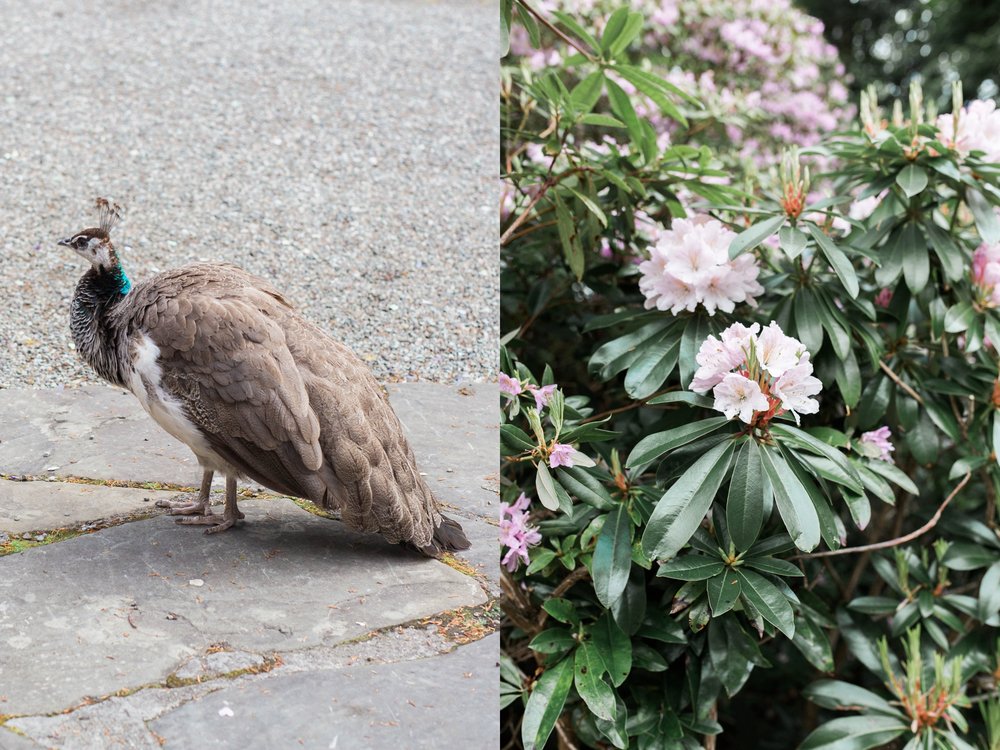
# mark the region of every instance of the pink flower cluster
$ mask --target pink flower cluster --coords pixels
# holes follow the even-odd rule
[[[508,571],[513,572],[522,560],[526,564],[530,562],[528,548],[538,544],[542,538],[536,528],[528,525],[528,508],[531,501],[522,492],[513,504],[501,503],[500,540],[501,544],[508,548],[501,561]]]
[[[1000,307],[1000,244],[991,245],[983,243],[974,252],[971,271],[972,281],[979,293],[979,301],[984,305],[990,307]]]
[[[763,169],[773,163],[784,146],[793,144],[810,147],[826,134],[843,126],[853,117],[843,66],[839,62],[835,48],[824,40],[822,23],[796,9],[790,0],[630,0],[629,5],[644,15],[647,26],[636,45],[638,58],[668,60],[668,64],[652,71],[700,99],[717,124],[699,134],[699,142],[714,146],[723,156],[727,150]],[[547,11],[562,10],[576,17],[583,26],[596,32],[603,28],[609,15],[622,4],[613,0],[546,0],[539,5]],[[533,69],[559,62],[552,49],[532,50],[525,34],[516,25],[511,40],[511,53]],[[637,107],[640,115],[649,117],[659,133],[671,133],[676,126],[651,100]],[[624,81],[623,88],[630,93],[635,90]]]
[[[671,311],[675,315],[682,310],[694,311],[699,303],[713,316],[718,308],[728,313],[734,311],[735,303],[744,302],[756,305],[754,297],[764,291],[757,279],[759,268],[753,254],[745,253],[729,261],[728,248],[736,234],[718,221],[704,215],[690,219],[675,219],[670,230],[661,232],[658,241],[650,250],[650,259],[639,264],[642,276],[638,284],[646,299],[645,307]]]
[[[691,390],[702,393],[712,390],[715,397],[714,408],[730,419],[737,417],[744,423],[764,427],[774,417],[786,411],[791,412],[798,423],[799,415],[817,413],[820,404],[813,397],[822,390],[822,383],[812,375],[813,368],[804,345],[796,339],[784,334],[776,322],[761,330],[756,322],[750,328],[736,322],[721,333],[719,338],[710,335],[702,345],[696,357],[698,367],[691,384]]]
[[[548,405],[549,399],[557,388],[557,384],[552,384],[544,386],[539,386],[529,383],[523,386],[520,381],[501,372],[498,376],[499,388],[501,392],[515,397],[525,392],[531,393],[534,398],[536,407],[539,411]]]
[[[958,151],[963,157],[974,151],[984,151],[984,161],[1000,163],[1000,111],[993,100],[974,100],[961,110],[959,115],[957,133],[955,127],[955,118],[953,114],[940,115],[937,120],[937,124],[942,142]]]
[[[872,457],[882,461],[891,462],[893,461],[891,454],[894,450],[894,447],[890,441],[891,431],[888,426],[883,426],[875,430],[863,433],[860,437],[860,442],[864,445],[871,446],[873,453]]]

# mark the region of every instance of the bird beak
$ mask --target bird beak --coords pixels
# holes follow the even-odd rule
[[[57,243],[57,245],[70,247],[71,245],[71,238],[63,238],[65,239],[60,239]]]

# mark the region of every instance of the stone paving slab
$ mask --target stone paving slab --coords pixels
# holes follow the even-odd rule
[[[37,481],[23,482],[0,479],[0,531],[16,534],[32,531],[40,531],[71,527],[113,517],[154,510],[157,499],[176,497],[178,493],[97,485]]]
[[[165,748],[365,748],[369,750],[412,750],[449,747],[491,750],[499,746],[499,671],[498,667],[499,637],[495,635],[436,658],[339,670],[326,670],[286,675],[280,673],[220,690],[197,702],[188,703],[150,724],[152,731],[165,740]]]
[[[222,640],[239,651],[262,652],[294,649],[349,639],[383,627],[486,601],[476,581],[435,560],[426,559],[374,536],[348,532],[341,524],[308,513],[287,500],[241,501],[247,517],[240,528],[207,538],[200,529],[177,526],[167,516],[139,521],[0,559],[0,642],[4,672],[21,678],[4,680],[4,714],[47,713],[79,703],[82,699],[163,680],[187,658]]]
[[[29,739],[19,735],[3,727],[0,727],[0,750],[39,750],[42,746]]]

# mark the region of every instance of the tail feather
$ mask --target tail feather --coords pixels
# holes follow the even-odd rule
[[[471,545],[460,524],[456,521],[441,514],[441,523],[434,530],[432,539],[430,544],[426,546],[418,546],[408,542],[404,542],[404,545],[429,557],[439,557],[442,553],[450,551],[458,551],[468,549]]]

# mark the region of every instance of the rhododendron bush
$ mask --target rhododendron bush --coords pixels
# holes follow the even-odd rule
[[[779,155],[761,151],[775,177],[772,188],[756,189],[707,146],[674,138],[695,124],[706,94],[684,73],[700,51],[667,49],[659,34],[682,26],[698,4],[536,6],[516,0],[501,4],[514,43],[502,69],[501,229],[503,342],[501,350],[502,554],[505,614],[501,668],[505,743],[524,748],[1000,748],[1000,548],[995,500],[1000,484],[1000,171],[995,108],[957,95],[950,115],[927,112],[918,87],[888,113],[866,94],[856,122],[836,133],[830,123]],[[795,12],[779,22],[764,5],[735,3],[717,13],[716,80],[748,59],[776,56],[791,25],[805,46],[811,22]],[[819,76],[799,86],[827,106],[843,107]],[[819,179],[830,187],[822,198],[811,190]]]

